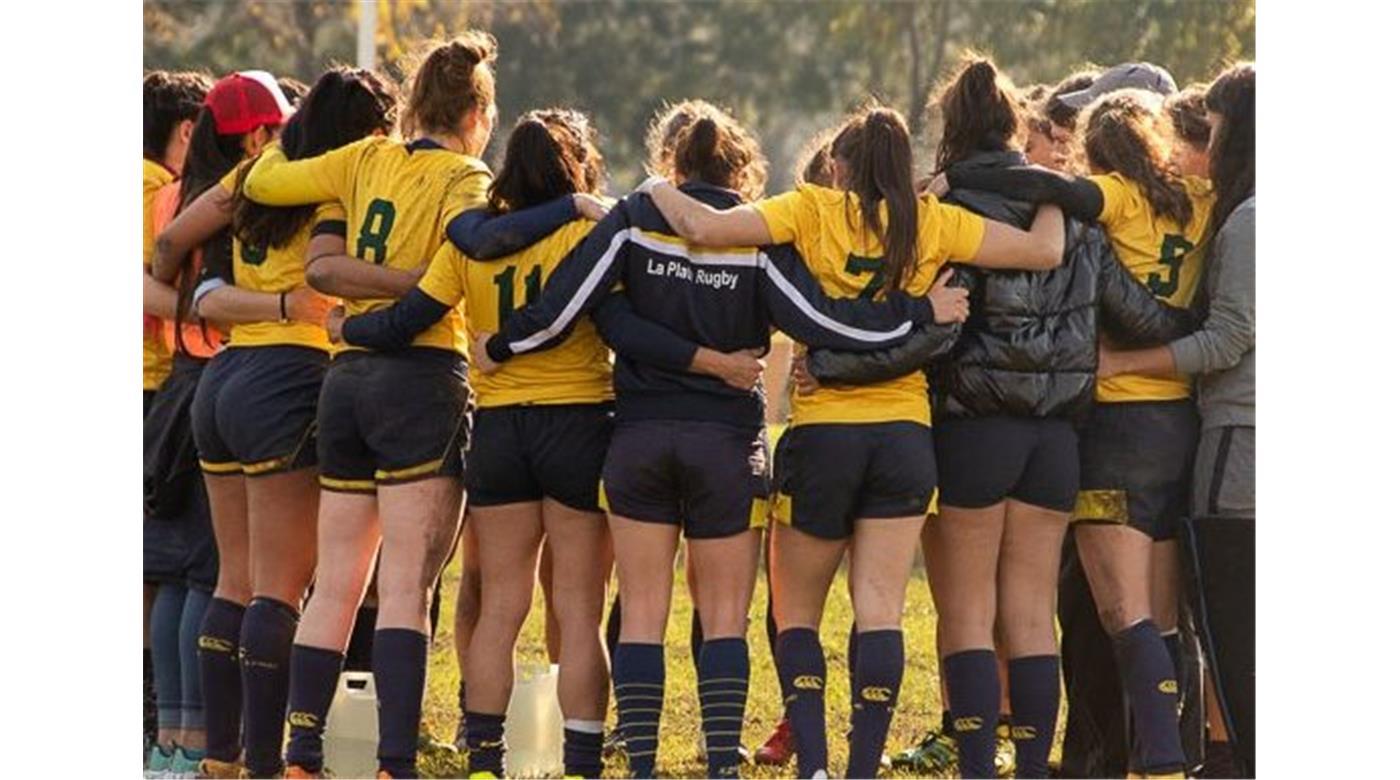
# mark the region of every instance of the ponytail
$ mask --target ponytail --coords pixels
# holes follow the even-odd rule
[[[596,147],[596,133],[583,113],[565,109],[532,110],[521,117],[509,136],[503,164],[488,193],[488,208],[495,213],[528,207],[568,194],[597,191],[604,177],[603,159]]]
[[[936,169],[942,170],[981,151],[1004,151],[1010,148],[1021,127],[1021,113],[1013,86],[1001,75],[992,61],[986,58],[971,58],[939,95],[937,104],[944,121],[943,134],[937,150]]]
[[[767,177],[767,163],[757,142],[731,115],[704,101],[688,101],[692,108],[694,119],[679,129],[671,156],[674,170],[656,172],[678,182],[697,180],[716,186],[736,190],[746,202],[755,200],[762,196]]]
[[[865,229],[882,239],[887,275],[885,289],[887,293],[901,289],[913,275],[918,258],[918,199],[913,183],[911,142],[905,121],[897,111],[887,108],[873,108],[850,119],[833,142],[833,155],[845,162],[848,175],[843,187],[857,197]],[[882,227],[879,208],[883,201],[888,217]]]

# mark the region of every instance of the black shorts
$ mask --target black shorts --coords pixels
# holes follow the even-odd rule
[[[619,423],[614,431],[603,468],[600,502],[606,511],[629,519],[682,526],[687,539],[724,538],[767,525],[769,476],[766,432],[760,427],[737,426],[718,422],[667,420],[633,420]]]
[[[856,519],[908,517],[931,513],[937,496],[938,472],[933,439],[929,426],[902,421],[865,424],[817,424],[792,427],[779,440],[775,464],[777,491],[774,512],[776,520],[815,536],[828,539],[847,539],[853,532]]]
[[[322,488],[332,491],[374,493],[379,485],[399,484],[440,476],[462,476],[467,404],[466,362],[459,354],[438,348],[416,348],[382,354],[357,350],[342,353],[333,359],[322,386],[317,417],[317,447]]]
[[[1072,426],[1067,420],[1023,417],[993,416],[943,419],[934,424],[933,434],[940,476],[940,503],[947,506],[971,509],[988,507],[1009,498],[1038,507],[1065,512],[1073,509],[1079,485],[1078,437]]]
[[[1180,519],[1187,515],[1193,463],[1199,432],[1199,417],[1193,400],[1097,403],[1080,430],[1080,491],[1074,510],[1075,522],[1127,524],[1157,541],[1174,540]]]
[[[202,470],[213,475],[242,474],[250,477],[302,469],[316,464],[315,434],[316,406],[329,358],[323,350],[289,345],[228,348],[213,358],[202,376],[191,414]]]
[[[190,424],[190,409],[206,361],[176,356],[170,375],[150,397],[144,419],[144,458],[143,579],[148,582],[174,583],[210,591],[217,580],[218,560],[210,519],[207,495],[199,469]]]
[[[612,403],[517,406],[478,409],[472,414],[466,459],[466,482],[469,505],[480,507],[539,501],[547,497],[578,511],[599,511],[599,483],[613,428]]]

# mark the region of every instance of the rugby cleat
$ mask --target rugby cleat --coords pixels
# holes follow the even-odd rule
[[[195,777],[213,780],[237,780],[246,776],[243,766],[237,762],[227,762],[205,757],[200,761]],[[286,775],[300,777],[313,777],[313,775]]]
[[[199,772],[203,757],[202,751],[189,752],[184,747],[176,746],[171,759],[167,777],[180,780],[192,780],[200,776]]]
[[[144,778],[150,779],[167,777],[173,757],[174,748],[168,753],[157,744],[152,746],[145,767]]]
[[[958,765],[957,744],[953,737],[936,729],[928,731],[917,745],[900,752],[892,758],[892,768],[904,771],[911,771],[921,774],[945,774],[955,771]]]
[[[994,759],[998,778],[1010,778],[1014,776],[1015,770],[1015,745],[1011,737],[1010,723],[1003,721],[998,724],[996,731],[997,741],[996,751]]]
[[[784,766],[795,756],[795,742],[789,721],[784,717],[778,723],[769,738],[754,754],[754,763],[763,766]]]

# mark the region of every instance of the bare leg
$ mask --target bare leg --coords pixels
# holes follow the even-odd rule
[[[545,610],[545,640],[547,656],[551,664],[560,664],[560,631],[559,618],[554,598],[555,596],[553,558],[548,535],[546,535],[539,558],[538,571],[538,578],[543,594]],[[601,522],[606,523],[599,514]]]
[[[461,679],[465,680],[468,647],[479,619],[481,607],[481,576],[478,539],[470,522],[463,522],[460,536],[461,577],[459,583],[457,604],[454,619],[454,647]]]
[[[1179,556],[1176,540],[1153,542],[1151,560],[1151,590],[1152,616],[1159,629],[1165,634],[1176,630],[1178,618],[1179,572]]]
[[[219,571],[214,597],[246,606],[252,594],[249,555],[248,505],[245,490],[245,478],[241,475],[214,475],[205,473],[204,479],[208,494],[211,523],[219,556]]]
[[[929,524],[933,529],[932,557],[928,563],[938,618],[939,649],[942,657],[973,649],[994,649],[993,631],[997,615],[997,573],[1006,509],[1004,502],[986,508],[972,509],[943,506],[937,518]]]
[[[513,659],[516,640],[530,608],[535,578],[534,574],[543,532],[540,502],[524,502],[507,505],[470,508],[470,520],[482,548],[491,552],[481,558],[481,612],[470,644],[464,673],[468,712],[502,714],[506,711],[513,684]]]
[[[303,469],[289,473],[268,475],[247,480],[248,521],[253,595],[274,598],[298,610],[316,565],[317,512],[320,494],[315,469]]]
[[[344,652],[380,546],[380,528],[375,496],[323,491],[320,501],[317,534],[318,560],[315,577],[316,586],[307,604],[294,643],[339,652]]]
[[[553,543],[545,544],[552,557],[552,593],[547,597],[554,604],[558,628],[560,671],[558,695],[562,712],[566,719],[602,721],[606,712],[608,692],[608,666],[600,632],[610,559],[608,528],[604,513],[578,511],[546,498],[543,513],[546,536]]]
[[[633,520],[617,515],[609,515],[609,528],[613,538],[622,610],[621,642],[659,644],[663,642],[669,614],[675,557],[680,531],[677,526]]]
[[[688,553],[693,564],[694,578],[691,586],[706,641],[717,639],[745,636],[749,608],[754,590],[762,532],[755,529],[734,536],[718,539],[693,539],[687,541]]]
[[[1006,503],[1006,523],[1001,548],[998,582],[998,613],[1007,658],[1057,654],[1054,625],[1060,554],[1070,514],[1039,507],[1009,499]]]

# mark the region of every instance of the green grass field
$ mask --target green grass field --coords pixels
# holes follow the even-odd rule
[[[667,705],[662,721],[658,775],[668,777],[705,777],[705,765],[697,743],[700,726],[695,674],[689,651],[690,602],[684,582],[684,569],[678,565],[672,611],[667,634]],[[907,666],[899,705],[891,727],[888,748],[892,753],[914,742],[937,718],[941,709],[935,654],[935,615],[921,565],[909,580],[904,624]],[[846,647],[852,613],[843,570],[831,590],[822,636],[828,659],[828,724],[833,776],[840,777],[846,761],[845,733],[849,717]],[[428,699],[424,715],[425,729],[437,740],[450,743],[455,732],[457,713],[455,698],[459,676],[452,645],[452,619],[460,569],[454,560],[444,579],[442,617],[431,649]],[[754,750],[767,738],[781,711],[781,700],[764,626],[764,611],[767,599],[764,577],[759,577],[751,611],[748,636],[752,660],[752,681],[742,743]],[[517,659],[522,662],[546,662],[542,596],[537,586],[535,604],[518,642]],[[450,750],[426,750],[419,759],[424,777],[465,777],[462,758]],[[785,768],[744,767],[743,776],[761,778],[791,776],[795,766]],[[604,777],[626,777],[625,761],[610,760]],[[610,726],[616,716],[609,712]]]

